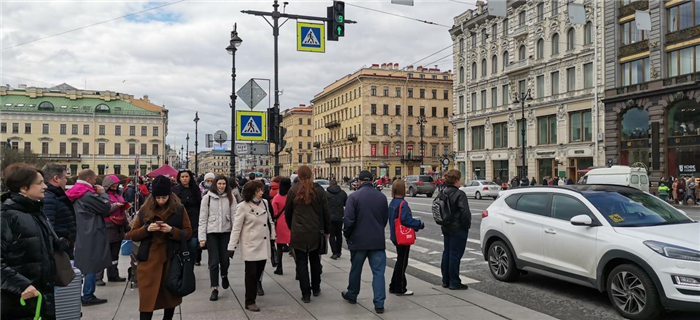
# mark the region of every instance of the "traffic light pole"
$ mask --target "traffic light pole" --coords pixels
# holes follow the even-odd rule
[[[280,141],[282,137],[280,130],[279,86],[278,85],[278,52],[279,18],[284,18],[298,20],[298,19],[316,21],[321,21],[325,22],[329,21],[328,17],[320,17],[282,13],[278,12],[278,0],[274,0],[272,12],[268,12],[247,10],[242,10],[241,13],[265,17],[268,16],[272,18],[273,22],[270,26],[273,28],[274,54],[274,78],[275,96],[272,114],[267,116],[274,117],[275,121],[273,121],[274,124],[273,129],[277,138],[275,142],[274,161],[274,175],[279,176],[281,165],[279,161],[280,145]],[[349,20],[345,20],[345,23],[356,23],[356,22]]]

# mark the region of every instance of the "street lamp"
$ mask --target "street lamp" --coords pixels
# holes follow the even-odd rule
[[[242,39],[238,37],[237,30],[237,24],[234,24],[229,46],[226,47],[227,52],[232,56],[232,92],[230,97],[231,99],[231,146],[229,159],[230,171],[229,173],[230,177],[235,177],[235,163],[234,159],[235,157],[234,153],[235,147],[235,106],[237,97],[235,93],[235,81],[236,77],[235,58],[235,54],[238,47],[242,44]]]
[[[329,149],[329,158],[333,158],[333,150],[332,145],[333,141],[332,139],[328,139]],[[333,176],[332,160],[330,164],[329,162],[329,173],[327,177],[328,178],[330,179],[331,176]]]
[[[180,156],[180,168],[183,168],[184,151],[184,147],[182,146],[181,145]]]
[[[200,120],[198,117],[198,112],[195,112],[195,117],[193,121],[195,122],[195,167],[194,169],[195,177],[198,177],[198,121]]]
[[[186,147],[187,145],[185,156],[186,162],[185,162],[187,170],[188,168],[189,170],[189,137],[189,133],[187,133],[186,138]]]
[[[526,122],[524,112],[525,102],[533,100],[531,96],[531,90],[528,88],[527,92],[515,93],[515,97],[513,102],[516,104],[521,103],[521,117],[523,126],[521,130],[522,154],[522,165],[520,175],[521,179],[527,179],[525,169],[526,171],[526,148],[525,144],[526,130]]]
[[[424,174],[424,167],[423,169],[424,161],[424,153],[425,155],[424,148],[424,133],[425,123],[427,123],[427,119],[426,119],[425,115],[420,115],[419,119],[418,119],[417,123],[420,127],[420,131],[421,145],[420,149],[421,155],[421,167],[420,169],[421,175]]]
[[[289,161],[289,172],[291,178],[292,172],[292,167],[291,169],[292,163],[292,147],[288,147],[290,148],[286,148],[286,152],[288,153]]]

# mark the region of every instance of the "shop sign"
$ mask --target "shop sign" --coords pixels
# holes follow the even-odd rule
[[[470,158],[472,161],[483,160],[485,159],[485,156],[483,155],[474,155],[470,156]]]
[[[700,145],[700,136],[685,136],[683,137],[669,138],[668,141],[669,146],[677,146],[696,145]]]
[[[508,154],[505,152],[501,152],[499,153],[495,153],[491,155],[491,159],[508,159]]]
[[[461,162],[465,160],[465,155],[463,154],[459,154],[455,156],[455,161],[459,161]]]
[[[696,173],[696,165],[694,164],[685,165],[681,164],[680,166],[679,164],[679,172],[682,173]]]
[[[555,150],[547,151],[549,150],[544,150],[540,151],[536,151],[536,156],[539,158],[550,158],[555,156],[556,152]]]
[[[567,153],[569,157],[575,157],[590,156],[591,154],[591,150],[589,149],[569,149]]]
[[[650,147],[649,141],[648,139],[642,139],[642,140],[622,141],[621,144],[621,148],[624,149],[646,148]]]

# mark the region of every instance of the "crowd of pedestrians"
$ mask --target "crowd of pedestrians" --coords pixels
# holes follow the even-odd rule
[[[83,275],[82,306],[87,307],[108,302],[97,297],[96,290],[106,270],[108,282],[127,282],[119,273],[118,262],[122,240],[129,239],[136,243],[128,279],[138,284],[140,319],[151,319],[155,310],[164,309],[164,319],[171,319],[186,293],[181,294],[170,286],[169,277],[178,249],[187,250],[196,265],[201,265],[202,249],[207,250],[211,292],[209,300],[218,301],[219,288],[228,289],[230,284],[228,276],[229,260],[238,254],[245,264],[245,309],[258,313],[257,297],[264,294],[262,282],[267,260],[271,261],[275,274],[284,275],[282,256],[288,250],[295,260],[295,275],[304,304],[321,294],[322,255],[328,254],[334,260],[342,258],[343,237],[350,252],[351,267],[347,288],[340,295],[354,305],[360,293],[363,266],[367,260],[372,271],[373,304],[377,313],[384,313],[386,256],[385,227],[390,226],[390,239],[397,252],[397,262],[389,286],[389,294],[411,295],[405,275],[411,245],[398,238],[396,230],[422,230],[426,224],[412,216],[411,208],[405,200],[406,184],[402,179],[393,180],[390,204],[385,195],[374,187],[372,173],[363,170],[357,178],[361,184],[356,192],[349,195],[332,179],[327,191],[315,182],[310,167],[302,165],[292,177],[275,177],[269,187],[253,176],[238,179],[206,173],[198,184],[194,174],[188,170],[180,170],[176,177],[157,176],[147,187],[142,178],[121,180],[116,174],[99,177],[89,168],[79,172],[77,182],[66,192],[66,167],[51,163],[41,170],[26,164],[13,164],[3,172],[4,186],[10,191],[2,195],[2,318],[21,319],[29,317],[38,300],[39,291],[43,295],[41,314],[44,319],[54,319],[54,276],[59,265],[51,258],[54,252],[66,252]],[[452,170],[440,179],[445,188],[438,196],[447,199],[450,220],[443,223],[442,230],[445,240],[442,264],[442,286],[455,290],[468,288],[459,279],[459,262],[464,252],[471,216],[466,198],[458,189],[461,178],[459,171]],[[29,307],[19,308],[19,296],[27,300]]]

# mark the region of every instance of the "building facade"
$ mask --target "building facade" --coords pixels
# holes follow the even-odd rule
[[[199,152],[198,158],[199,166],[199,173],[202,175],[208,173],[213,173],[217,175],[223,175],[228,176],[230,170],[229,166],[229,162],[230,152],[227,150],[210,150]],[[193,160],[191,160],[191,165],[193,165]]]
[[[39,88],[22,86],[18,88],[0,87],[0,138],[10,143],[13,148],[29,150],[48,160],[66,165],[69,175],[76,175],[80,170],[89,168],[100,174],[133,174],[136,168],[135,157],[140,156],[139,168],[142,175],[159,167],[166,161],[165,138],[167,134],[168,110],[149,101],[147,96],[137,99],[130,95],[106,91],[80,90],[65,84],[50,88]]]
[[[290,176],[301,165],[312,165],[313,150],[312,145],[314,139],[313,136],[314,128],[312,123],[313,113],[313,106],[308,106],[302,105],[282,111],[282,122],[281,126],[288,130],[284,138],[286,145],[279,155],[279,159],[282,166],[280,174]]]
[[[643,167],[651,173],[654,189],[661,177],[688,175],[697,176],[700,169],[700,1],[613,1],[605,3],[606,17],[606,74],[605,110],[606,158],[609,163]],[[651,17],[651,30],[637,30],[635,23],[635,10],[648,11]]]
[[[546,177],[563,176],[570,177],[575,181],[582,175],[580,171],[604,163],[602,126],[603,122],[602,99],[604,77],[602,52],[597,51],[603,47],[602,31],[604,26],[603,1],[583,1],[586,14],[585,24],[572,24],[568,16],[567,1],[511,1],[507,2],[507,17],[489,16],[487,6],[478,0],[476,10],[468,10],[455,18],[450,33],[453,39],[455,75],[454,88],[454,116],[450,118],[455,128],[455,165],[468,180],[480,179],[508,181],[515,176],[534,178],[540,183]],[[526,99],[524,104],[515,101],[515,94],[529,93],[532,99]],[[523,167],[523,143],[525,147],[525,162]]]
[[[362,170],[368,170],[377,176],[398,177],[421,173],[421,165],[425,174],[438,171],[442,157],[452,151],[452,130],[449,120],[452,110],[452,76],[450,72],[443,72],[437,69],[410,66],[400,70],[398,64],[386,63],[380,65],[374,64],[369,68],[363,68],[334,82],[313,98],[314,170],[315,176],[342,178],[355,176]]]

